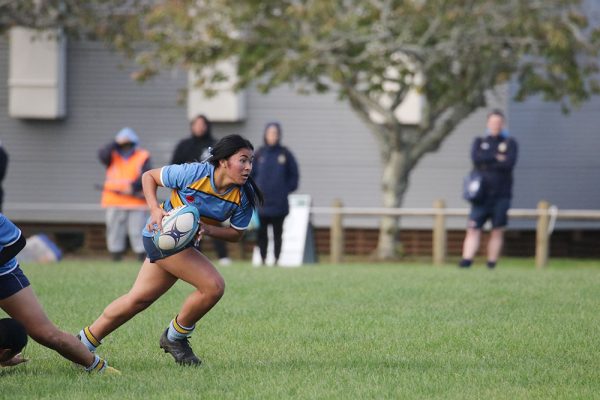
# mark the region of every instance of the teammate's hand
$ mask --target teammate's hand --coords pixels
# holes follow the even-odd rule
[[[22,353],[19,353],[10,359],[4,362],[0,363],[0,366],[5,367],[11,367],[29,361],[29,360],[23,357]]]
[[[150,220],[147,226],[147,229],[149,232],[162,231],[162,218],[168,214],[162,207],[157,207],[150,210]]]

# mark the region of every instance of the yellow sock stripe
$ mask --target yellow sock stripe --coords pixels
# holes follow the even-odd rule
[[[100,346],[101,343],[95,338],[89,329],[89,327],[85,327],[84,329],[84,333],[88,341],[89,341],[96,347]]]
[[[105,361],[102,359],[100,359],[98,363],[94,368],[93,370],[97,372],[102,370],[103,369],[105,365]]]
[[[173,325],[175,329],[178,333],[184,334],[188,334],[193,331],[192,330],[183,328],[182,326],[178,324],[176,318],[173,321]]]

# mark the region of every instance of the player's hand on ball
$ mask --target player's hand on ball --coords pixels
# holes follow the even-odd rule
[[[162,231],[162,218],[168,214],[164,209],[160,207],[156,207],[150,211],[150,220],[147,226],[148,231],[153,232],[158,231]]]
[[[196,237],[195,242],[196,244],[200,242],[202,240],[203,236],[208,234],[206,229],[207,225],[204,224],[199,221],[199,228]]]

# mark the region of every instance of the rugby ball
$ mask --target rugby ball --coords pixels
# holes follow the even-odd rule
[[[157,231],[154,235],[153,239],[156,247],[162,251],[172,252],[183,248],[191,242],[195,237],[199,227],[200,214],[195,206],[186,205],[171,210],[162,220],[162,231]]]

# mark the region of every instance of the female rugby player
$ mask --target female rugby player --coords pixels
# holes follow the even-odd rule
[[[194,330],[196,324],[222,297],[225,287],[223,278],[207,257],[193,247],[193,241],[187,246],[173,254],[163,254],[154,244],[152,237],[156,229],[160,230],[162,218],[172,209],[184,205],[196,206],[201,216],[199,238],[204,235],[232,242],[240,241],[250,222],[256,202],[262,203],[263,195],[250,176],[254,156],[252,143],[238,135],[228,135],[217,142],[207,162],[167,166],[145,172],[142,178],[143,191],[151,213],[143,233],[147,256],[130,291],[112,302],[93,324],[81,330],[79,337],[93,353],[105,337],[150,305],[166,292],[180,279],[194,286],[196,290],[185,300],[179,312],[171,322],[160,338],[159,343],[161,348],[172,355],[177,363],[184,365],[199,365],[201,362],[191,349],[188,339]],[[172,189],[170,198],[162,204],[158,203],[156,191],[159,186]],[[228,219],[229,226],[219,226]]]

